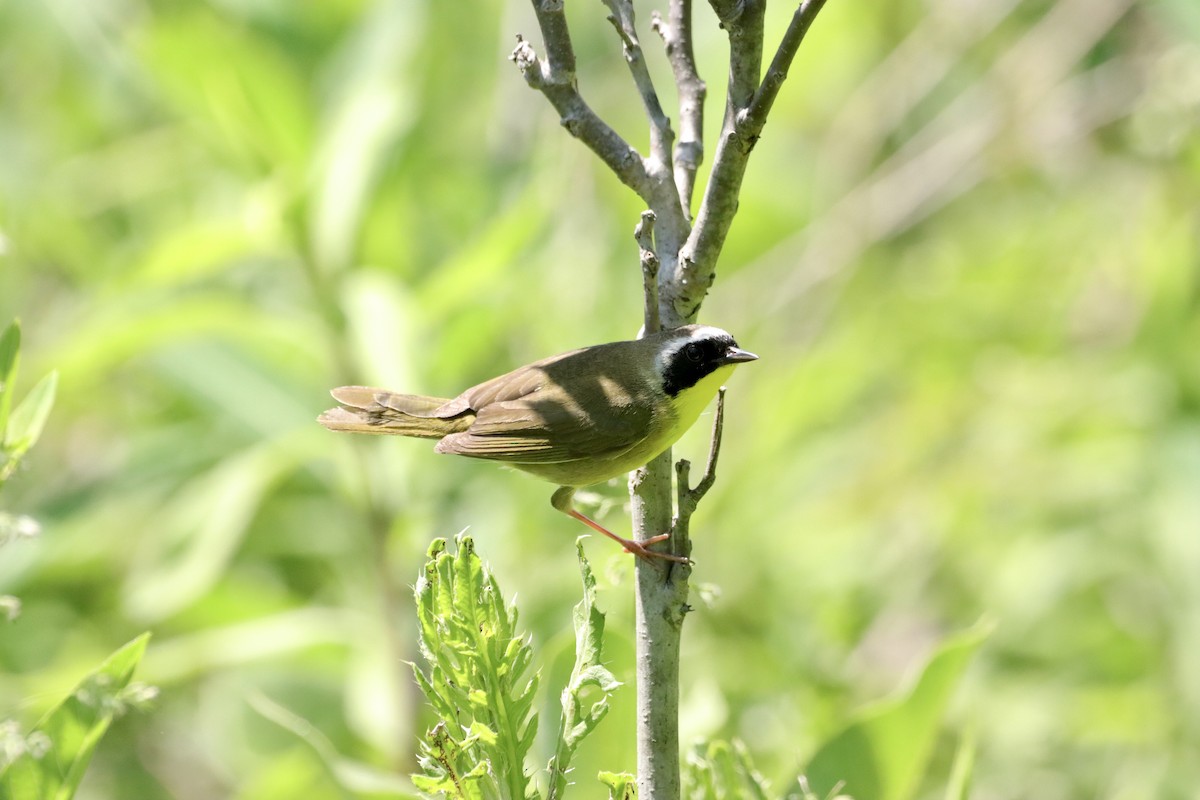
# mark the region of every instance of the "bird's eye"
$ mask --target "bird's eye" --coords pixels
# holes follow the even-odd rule
[[[693,363],[697,363],[701,361],[703,357],[703,349],[696,343],[690,343],[684,347],[684,354],[687,359]]]

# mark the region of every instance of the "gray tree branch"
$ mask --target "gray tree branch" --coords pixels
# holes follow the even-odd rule
[[[656,216],[652,210],[644,210],[641,215],[641,220],[635,228],[634,235],[639,248],[639,256],[643,278],[644,313],[643,335],[648,335],[661,330],[658,302],[658,287],[657,283],[660,264],[654,245],[654,227]]]
[[[796,10],[762,82],[757,88],[740,124],[745,127],[745,135],[757,139],[765,123],[771,108],[789,72],[793,60],[803,40],[816,17],[825,4],[826,0],[804,0]]]
[[[676,465],[677,510],[672,532],[686,539],[689,533],[690,520],[701,500],[716,482],[716,467],[722,440],[726,389],[722,386],[718,392],[717,403],[710,442],[710,448],[705,469],[700,481],[695,487],[690,487],[690,462],[682,458]]]
[[[674,153],[674,174],[676,186],[689,226],[692,218],[691,212],[696,174],[703,160],[703,131],[704,103],[707,91],[706,83],[699,78],[694,55],[692,25],[692,0],[669,0],[668,15],[666,22],[656,11],[653,16],[652,27],[663,40],[679,95],[679,138]]]
[[[688,320],[694,319],[716,274],[716,264],[736,212],[741,185],[750,154],[760,135],[769,112],[799,47],[825,0],[805,0],[798,7],[773,59],[765,79],[759,84],[757,71],[761,69],[762,33],[761,7],[751,0],[709,0],[729,33],[731,52],[729,90],[725,120],[714,158],[713,169],[692,231],[679,253],[671,292],[660,296],[660,302],[670,305],[674,313]],[[757,39],[757,54],[752,39],[755,35]],[[754,86],[747,91],[752,74]]]
[[[575,58],[566,23],[561,0],[532,0],[542,33],[547,53],[546,59],[540,59],[530,44],[518,34],[517,44],[510,57],[516,64],[529,86],[541,92],[559,113],[561,123],[568,132],[587,146],[609,167],[620,180],[649,204],[653,195],[653,183],[641,155],[595,113],[578,92],[575,71]]]
[[[656,167],[669,165],[674,135],[668,118],[664,112],[643,55],[635,24],[635,18],[632,0],[602,0],[611,12],[609,19],[623,43],[623,53],[640,96],[650,124],[650,158],[656,163],[650,167],[652,172]]]

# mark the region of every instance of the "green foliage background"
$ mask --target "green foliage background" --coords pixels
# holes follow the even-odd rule
[[[571,608],[578,599],[573,524],[549,508],[549,486],[484,465],[437,458],[420,441],[349,441],[314,425],[329,386],[352,381],[444,394],[543,355],[636,332],[641,279],[631,235],[640,205],[573,140],[505,59],[518,31],[537,41],[527,2],[21,0],[0,5],[0,324],[23,319],[25,380],[59,370],[58,401],[41,441],[0,499],[5,510],[36,515],[44,534],[0,551],[0,592],[22,597],[23,616],[0,627],[0,715],[31,723],[103,657],[145,629],[155,633],[138,676],[162,688],[154,710],[118,720],[100,746],[79,796],[102,798],[322,797],[339,791],[311,745],[255,709],[273,703],[311,724],[337,753],[387,770],[410,771],[424,714],[405,659],[416,658],[410,590],[429,542],[468,526],[505,591],[515,593],[549,687],[561,686],[573,663]],[[1190,0],[929,0],[885,4],[831,0],[808,38],[756,151],[714,292],[702,313],[763,357],[731,384],[721,475],[694,522],[697,602],[685,635],[684,738],[740,737],[764,774],[780,787],[865,703],[887,694],[943,638],[987,616],[996,626],[957,697],[921,797],[940,797],[961,735],[976,743],[973,798],[1186,798],[1200,779],[1200,363],[1200,7]],[[645,126],[601,3],[569,3],[585,96],[637,146]],[[620,681],[632,683],[631,563],[604,542],[588,543],[608,617],[606,662]],[[578,779],[633,768],[633,690],[626,688],[576,759]],[[709,84],[709,157],[723,101],[723,35],[697,2],[700,71]],[[640,4],[644,43],[668,100],[666,69]],[[701,460],[707,432],[695,430],[678,451]],[[777,38],[791,10],[773,3],[768,38]],[[620,529],[621,487],[602,489]],[[555,689],[538,702],[554,719]]]

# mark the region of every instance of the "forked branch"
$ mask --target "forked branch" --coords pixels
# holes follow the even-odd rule
[[[716,467],[722,441],[726,387],[721,387],[718,392],[716,409],[714,417],[709,451],[704,473],[694,488],[689,485],[691,463],[683,458],[676,463],[677,485],[677,511],[673,526],[673,535],[686,539],[689,531],[691,517],[694,513],[699,503],[716,482]]]
[[[593,111],[578,91],[575,72],[575,57],[563,11],[562,0],[532,0],[546,48],[546,59],[539,58],[533,47],[518,34],[517,44],[510,57],[516,64],[529,86],[541,92],[559,113],[561,123],[568,132],[587,146],[612,170],[615,175],[648,203],[653,196],[653,184],[641,155]]]
[[[786,78],[799,47],[816,17],[825,4],[826,0],[804,0],[796,10],[767,71],[740,123],[745,127],[747,135],[757,138],[765,124],[771,108]]]
[[[762,81],[758,82],[757,71],[761,67],[762,18],[755,20],[753,14],[762,12],[755,0],[709,0],[729,31],[731,52],[730,87],[725,120],[715,155],[713,169],[693,228],[679,255],[675,285],[679,290],[662,301],[672,303],[674,312],[689,320],[694,319],[715,276],[716,265],[737,208],[741,185],[750,154],[763,130],[771,107],[787,75],[796,54],[815,17],[825,5],[825,0],[804,0],[798,7]],[[754,71],[754,89],[746,93],[748,75]],[[758,61],[753,51],[757,37]]]
[[[609,19],[622,42],[624,55],[650,123],[650,157],[656,163],[649,168],[661,165],[666,168],[670,163],[674,133],[670,126],[670,121],[664,112],[645,61],[636,29],[634,10],[632,0],[602,0],[611,12]]]
[[[669,0],[668,16],[665,22],[656,11],[652,17],[652,27],[663,40],[679,95],[679,139],[674,151],[674,175],[676,187],[689,225],[691,221],[691,211],[696,173],[703,160],[703,131],[704,103],[707,91],[706,83],[699,76],[694,57],[692,25],[692,0]]]

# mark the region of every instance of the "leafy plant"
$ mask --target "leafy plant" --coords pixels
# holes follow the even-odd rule
[[[456,537],[457,553],[448,553],[445,539],[434,540],[416,590],[420,646],[429,670],[413,665],[415,677],[439,718],[422,739],[420,762],[424,772],[411,777],[422,792],[445,797],[518,800],[543,796],[525,770],[539,725],[533,706],[539,675],[524,678],[533,656],[528,637],[517,629],[517,609],[506,604],[493,575],[482,565],[470,536]],[[545,798],[560,798],[566,789],[570,762],[579,744],[594,730],[608,711],[608,695],[620,684],[600,662],[605,616],[595,607],[595,580],[581,546],[577,548],[585,595],[574,611],[576,662],[562,696],[563,714],[548,770],[550,776]]]
[[[29,734],[22,734],[16,720],[0,720],[0,796],[8,800],[66,800],[75,794],[96,746],[113,719],[129,708],[142,705],[155,696],[156,689],[129,681],[145,650],[149,634],[143,634],[113,654],[81,682],[69,696],[44,716]],[[21,459],[38,440],[54,403],[58,374],[53,371],[40,380],[18,405],[13,405],[20,350],[20,326],[15,320],[0,335],[0,486],[11,476]],[[37,535],[40,526],[31,517],[0,512],[0,546],[13,538]],[[20,611],[18,598],[0,594],[0,615],[11,621]]]
[[[14,800],[67,800],[76,792],[96,746],[114,718],[153,699],[157,691],[152,687],[129,681],[144,652],[150,634],[143,634],[115,652],[99,667],[82,680],[68,697],[43,717],[30,734],[22,736],[11,721],[0,728],[0,796]]]

